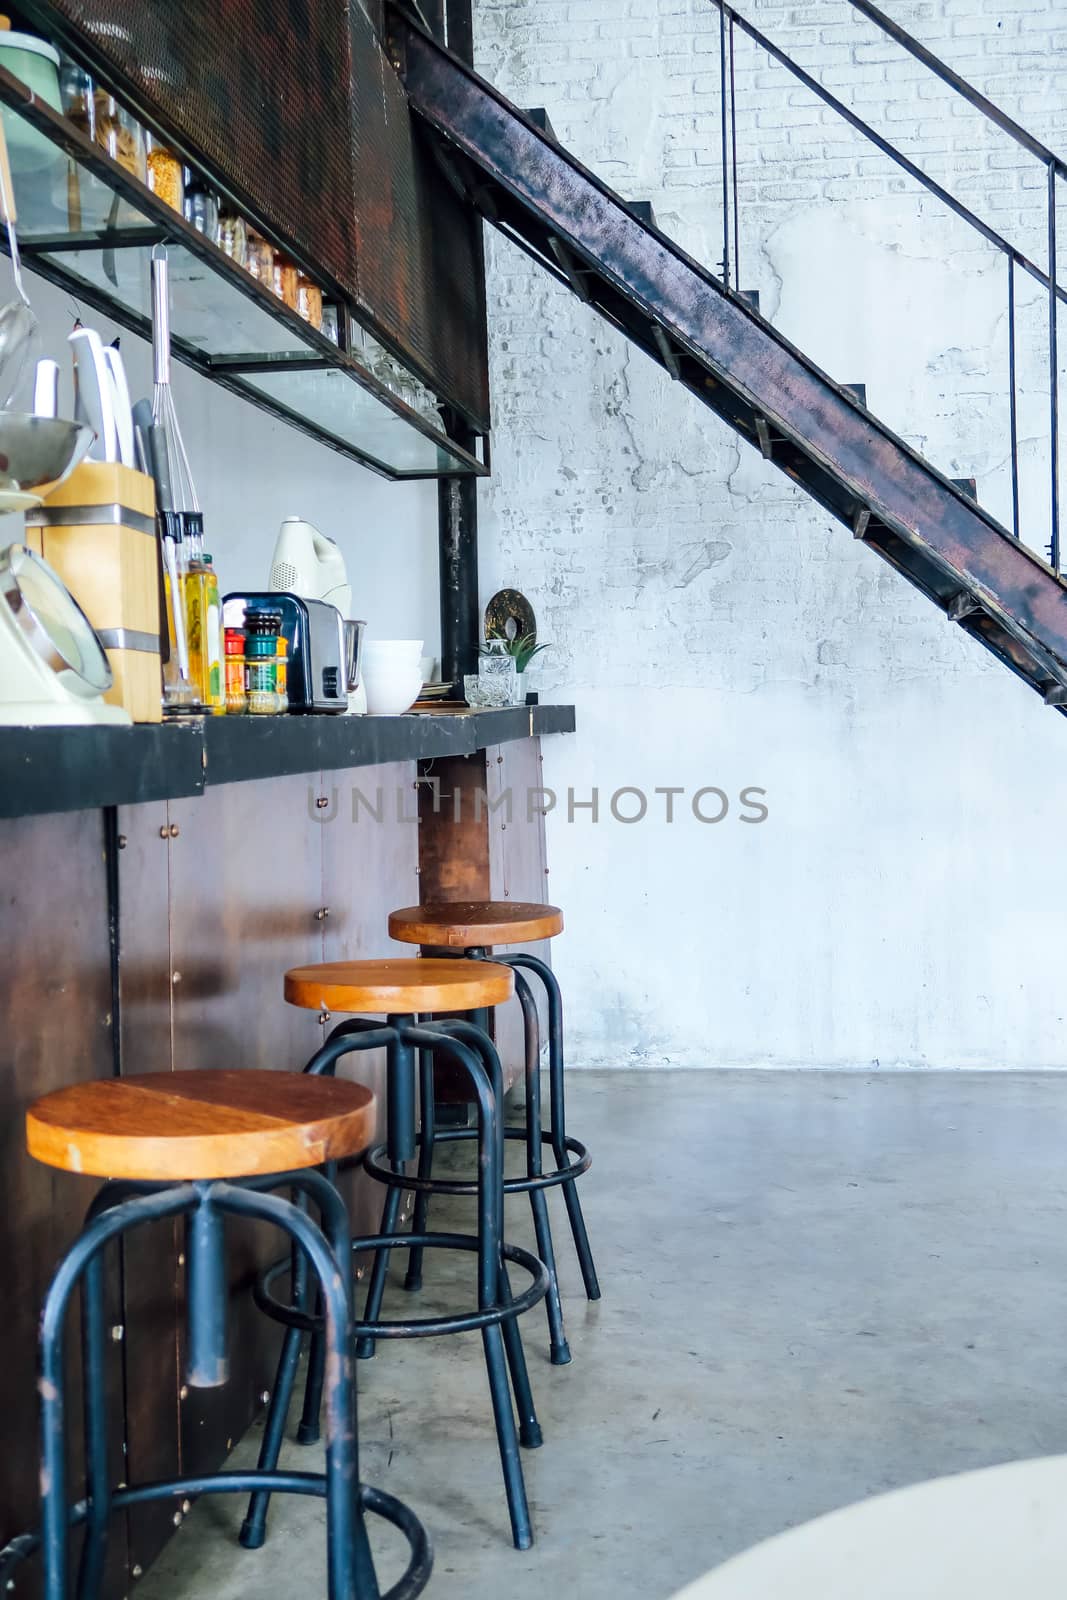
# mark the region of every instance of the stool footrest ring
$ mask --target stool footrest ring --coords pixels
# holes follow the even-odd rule
[[[398,1188],[419,1193],[460,1196],[472,1196],[478,1193],[478,1181],[427,1178],[396,1172],[382,1162],[387,1148],[381,1143],[368,1150],[363,1157],[364,1170],[376,1181]],[[505,1178],[502,1185],[505,1194],[522,1193],[551,1187],[573,1181],[589,1169],[593,1158],[586,1147],[574,1137],[567,1136],[564,1141],[565,1148],[577,1158],[565,1166],[543,1175]],[[477,1129],[441,1129],[433,1134],[435,1144],[476,1139]],[[504,1135],[506,1139],[526,1141],[528,1132],[522,1128],[505,1128]],[[541,1133],[542,1145],[553,1146],[552,1133]],[[415,1143],[421,1147],[423,1136],[419,1134]]]
[[[215,1493],[245,1494],[262,1490],[326,1497],[325,1474],[251,1469],[164,1480],[115,1490],[110,1497],[111,1510],[172,1498]],[[359,1485],[362,1510],[383,1518],[397,1528],[407,1540],[410,1553],[407,1569],[397,1583],[383,1593],[381,1600],[415,1600],[428,1583],[432,1567],[432,1547],[428,1534],[412,1511],[393,1496],[370,1485]],[[0,1552],[0,1584],[9,1581],[16,1566],[36,1552],[41,1543],[39,1534],[23,1534],[10,1541]],[[84,1500],[70,1506],[69,1525],[75,1528],[87,1519],[90,1504]]]
[[[357,1338],[401,1338],[442,1336],[453,1333],[474,1331],[519,1317],[544,1298],[549,1288],[548,1270],[538,1257],[520,1246],[502,1244],[502,1257],[531,1273],[530,1287],[506,1304],[438,1317],[384,1321],[354,1321],[354,1333]],[[322,1328],[321,1318],[279,1300],[272,1292],[274,1281],[291,1270],[290,1257],[281,1258],[258,1275],[252,1290],[255,1305],[270,1318],[309,1333]],[[476,1253],[480,1245],[476,1236],[438,1232],[381,1234],[352,1240],[353,1251],[416,1247],[454,1249]]]

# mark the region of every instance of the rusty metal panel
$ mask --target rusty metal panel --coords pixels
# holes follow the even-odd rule
[[[488,376],[480,225],[438,172],[428,149],[416,141],[402,87],[379,42],[380,6],[313,0],[144,0],[117,13],[113,0],[29,0],[24,9],[40,31],[65,43],[212,176],[296,258],[361,309],[377,334],[422,374],[432,388],[483,431],[488,427]]]
[[[436,368],[447,382],[447,393],[463,393],[462,410],[487,422],[489,412],[484,284],[479,220],[454,192],[436,165],[430,147],[413,123],[402,84],[384,53],[364,12],[352,9],[352,62],[355,108],[353,131],[358,298],[389,338]]]

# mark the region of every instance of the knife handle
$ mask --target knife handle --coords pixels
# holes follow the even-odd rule
[[[82,327],[74,330],[67,338],[73,351],[75,383],[75,416],[93,428],[96,438],[88,453],[91,460],[114,462],[118,459],[118,443],[116,431],[111,377],[99,335],[94,329]]]
[[[58,395],[59,367],[56,361],[44,358],[38,361],[35,371],[33,399],[33,414],[38,417],[54,419],[58,416]]]
[[[136,466],[130,397],[124,363],[119,349],[114,344],[104,348],[104,357],[111,385],[118,458],[121,463],[132,468]]]

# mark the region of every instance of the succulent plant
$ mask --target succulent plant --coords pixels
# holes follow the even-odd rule
[[[536,655],[551,646],[537,643],[535,634],[530,633],[512,638],[499,634],[489,639],[482,651],[483,654],[495,653],[489,647],[502,645],[506,653],[515,660],[517,673],[522,674]]]

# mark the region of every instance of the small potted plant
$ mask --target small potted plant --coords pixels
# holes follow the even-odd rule
[[[521,705],[526,703],[526,680],[525,676],[527,669],[536,656],[549,647],[545,643],[538,644],[534,633],[516,634],[512,637],[498,635],[487,642],[496,653],[501,648],[513,661],[515,666],[514,697],[513,703]]]

